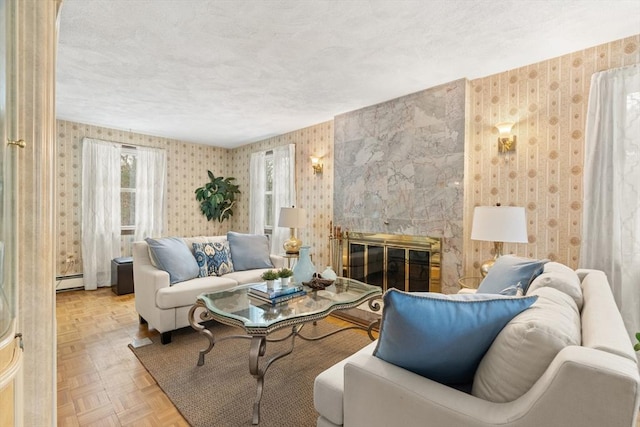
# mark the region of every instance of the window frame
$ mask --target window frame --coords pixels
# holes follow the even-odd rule
[[[135,207],[135,197],[137,189],[136,176],[129,180],[133,182],[133,187],[124,187],[121,182],[120,189],[120,199],[121,207],[122,209],[123,197],[124,194],[134,194],[133,202]],[[137,152],[136,147],[123,145],[121,151],[121,160],[120,171],[121,175],[123,166],[122,159],[123,156],[130,156],[134,157],[137,166]],[[121,224],[120,228],[120,232],[121,236],[128,235],[134,235],[136,230],[135,221],[134,217],[134,225],[127,225]]]
[[[265,177],[264,175],[265,182],[264,205],[265,208],[264,215],[265,220],[264,233],[270,236],[272,235],[275,224],[268,224],[268,219],[275,223],[275,212],[273,212],[274,201],[273,198],[273,186],[274,170],[273,166],[274,158],[273,150],[266,151],[264,160],[265,164],[264,171],[265,169]],[[271,188],[270,190],[267,183],[271,182]],[[266,211],[270,206],[272,212]],[[271,203],[267,203],[269,198],[271,199]],[[269,163],[271,163],[271,167],[267,167]],[[268,177],[270,173],[272,177]]]

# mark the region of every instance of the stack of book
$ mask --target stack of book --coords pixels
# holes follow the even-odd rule
[[[306,295],[306,292],[301,284],[295,284],[284,287],[277,286],[272,289],[268,289],[266,283],[261,283],[250,286],[249,291],[249,296],[254,298],[262,302],[265,302],[274,305],[299,297]]]

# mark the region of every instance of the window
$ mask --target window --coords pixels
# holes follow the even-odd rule
[[[271,150],[251,153],[250,166],[250,186],[249,197],[250,201],[249,214],[249,232],[254,233],[263,233],[271,235],[272,252],[281,250],[282,244],[288,237],[288,230],[277,226],[278,217],[281,207],[288,207],[296,205],[295,188],[295,144],[290,144],[284,146],[276,147]]]
[[[135,209],[136,187],[136,172],[137,158],[135,149],[127,148],[123,148],[120,158],[121,160],[121,195],[120,199],[121,205],[121,235],[131,235],[135,233]]]
[[[264,203],[265,209],[264,216],[265,220],[264,229],[265,234],[272,234],[274,223],[274,212],[273,189],[273,183],[274,179],[273,172],[274,160],[272,151],[267,151],[265,158],[265,188]]]

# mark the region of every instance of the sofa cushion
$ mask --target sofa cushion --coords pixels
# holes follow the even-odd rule
[[[226,236],[204,236],[186,237],[182,238],[186,245],[193,254],[194,254],[193,243],[215,243],[227,241]]]
[[[238,285],[236,281],[230,278],[214,276],[199,278],[197,277],[188,281],[175,284],[174,286],[161,288],[156,292],[156,306],[161,309],[168,309],[186,306],[191,306],[195,303],[198,296],[203,293],[225,290],[232,288]]]
[[[544,265],[549,260],[539,260],[519,257],[512,255],[505,255],[498,258],[478,287],[478,293],[499,293],[510,286],[516,285],[520,281],[525,293],[531,281],[541,273]]]
[[[553,288],[541,287],[528,293],[528,295],[537,295],[538,299],[530,309],[519,314],[505,326],[498,335],[482,360],[476,372],[471,393],[480,398],[494,402],[509,402],[518,398],[528,391],[544,372],[560,350],[568,345],[581,345],[581,331],[580,316],[574,300],[564,293]]]
[[[150,252],[156,267],[169,273],[170,279],[170,285],[197,277],[199,272],[199,267],[193,255],[181,239],[172,237],[158,239],[146,238],[145,240],[149,246]]]
[[[211,243],[193,243],[194,255],[199,267],[199,277],[215,276],[221,276],[225,274],[233,272],[234,268],[230,253],[228,241]]]
[[[223,275],[223,277],[232,279],[238,282],[238,284],[260,283],[265,281],[261,277],[262,273],[270,269],[264,268],[266,269],[257,269],[241,271],[235,271],[231,273]]]
[[[269,240],[266,235],[245,234],[229,231],[227,235],[230,247],[232,260],[236,271],[240,271],[263,268],[273,268],[270,256]]]
[[[542,274],[534,279],[527,292],[529,293],[541,287],[551,287],[567,294],[575,301],[579,311],[582,311],[583,301],[583,297],[580,278],[574,270],[562,264],[555,262],[548,262],[544,267]]]
[[[384,307],[379,339],[374,355],[390,363],[444,384],[462,384],[471,383],[478,364],[500,330],[516,315],[529,307],[538,297],[527,297],[519,298],[490,294],[462,294],[448,295],[433,293],[407,293],[391,289],[383,295]]]

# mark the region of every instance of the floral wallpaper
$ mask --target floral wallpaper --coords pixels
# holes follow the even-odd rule
[[[106,140],[137,146],[146,146],[167,149],[167,214],[165,236],[188,236],[224,234],[228,231],[229,223],[209,222],[201,213],[194,194],[195,189],[208,181],[207,170],[227,176],[231,170],[230,156],[227,149],[189,143],[158,137],[66,121],[57,120],[57,162],[56,166],[57,182],[56,201],[57,227],[56,275],[74,275],[82,272],[82,252],[81,243],[82,211],[81,207],[82,193],[82,153],[81,142],[84,137]],[[129,247],[123,238],[122,256],[130,255]],[[75,265],[68,267],[65,260],[72,255],[76,261]]]
[[[466,200],[465,205],[465,275],[477,277],[479,267],[484,260],[491,258],[492,243],[469,240],[474,205],[523,205],[526,209],[529,244],[505,244],[504,252],[535,258],[547,258],[577,268],[579,259],[582,223],[584,136],[591,75],[596,72],[640,62],[640,34],[563,56],[472,81],[467,118],[469,122],[467,164],[465,175]],[[499,154],[497,148],[497,131],[493,125],[505,121],[515,122],[512,132],[517,136],[516,151],[508,154]]]
[[[296,188],[298,207],[304,208],[307,213],[307,227],[299,230],[296,235],[306,245],[311,246],[310,252],[316,269],[321,272],[329,261],[329,223],[332,219],[333,201],[333,146],[334,136],[333,121],[329,121],[234,149],[231,155],[233,172],[243,192],[240,196],[232,223],[233,230],[247,233],[249,229],[249,219],[248,198],[250,159],[251,153],[258,151],[265,151],[277,146],[295,144],[296,148]],[[323,172],[315,175],[311,166],[310,156],[322,157]]]
[[[465,134],[463,276],[477,276],[479,265],[491,256],[492,245],[488,242],[471,241],[469,237],[474,206],[496,204],[525,206],[527,212],[529,244],[505,244],[505,253],[555,260],[577,268],[581,237],[582,209],[582,173],[585,120],[591,75],[595,72],[640,62],[640,34],[531,65],[470,81],[466,95]],[[58,275],[64,272],[66,255],[73,254],[79,261],[81,224],[80,143],[83,136],[168,149],[168,221],[166,235],[186,236],[223,234],[230,229],[242,232],[248,231],[248,187],[249,159],[252,152],[292,143],[296,145],[296,177],[299,206],[307,208],[308,227],[299,231],[299,238],[311,246],[314,262],[319,270],[329,261],[329,223],[332,219],[334,184],[334,124],[333,120],[230,150],[58,120],[56,207],[58,211],[56,269]],[[236,177],[242,192],[232,221],[221,224],[207,221],[200,213],[193,194],[194,189],[205,182],[207,168],[218,174]],[[513,132],[517,137],[516,152],[498,155],[495,124],[502,121],[515,121]],[[323,156],[323,174],[314,175],[309,159],[311,155]],[[78,264],[68,275],[82,272]]]

